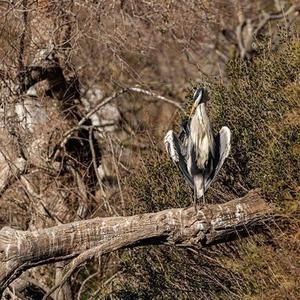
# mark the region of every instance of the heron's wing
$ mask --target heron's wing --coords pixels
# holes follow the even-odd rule
[[[231,132],[229,128],[225,126],[223,127],[222,127],[218,134],[215,138],[215,155],[214,159],[213,172],[211,172],[206,180],[205,185],[205,189],[206,191],[215,179],[221,168],[225,160],[228,156],[230,151],[231,145],[230,143],[231,139]]]
[[[185,161],[187,161],[188,151],[188,138],[190,135],[190,123],[191,123],[190,119],[181,124],[181,131],[179,135],[179,139],[181,151],[182,154],[185,159]]]
[[[185,179],[188,184],[192,189],[194,185],[193,180],[189,173],[188,173],[186,161],[181,151],[181,146],[180,142],[172,130],[169,130],[164,139],[164,142],[166,146],[166,149],[169,155],[173,161],[178,167]]]

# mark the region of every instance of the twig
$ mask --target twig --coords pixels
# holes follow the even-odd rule
[[[5,159],[6,166],[4,163],[0,163],[2,164],[2,168],[0,172],[0,197],[8,188],[8,187],[20,178],[20,176],[26,172],[27,165],[27,161],[23,158],[21,157],[14,160],[14,161],[10,159],[6,153],[0,148],[0,153]]]
[[[240,55],[243,59],[245,57],[246,53],[246,49],[245,49],[243,40],[242,35],[242,30],[245,25],[245,20],[243,23],[238,25],[236,29],[236,35],[238,46],[240,51]]]
[[[96,173],[97,180],[100,187],[101,192],[103,197],[104,203],[104,205],[111,215],[113,213],[109,203],[106,198],[107,196],[105,192],[103,187],[103,183],[99,173],[98,168],[96,161],[96,157],[92,137],[93,128],[91,127],[89,130],[89,143],[91,151],[92,157],[92,161],[95,173]]]
[[[96,161],[96,157],[95,152],[93,141],[93,127],[90,127],[89,130],[89,143],[92,156],[92,161],[94,169],[101,192],[104,197],[106,197],[106,194],[103,187],[103,183],[99,173],[98,168]]]
[[[118,271],[109,278],[94,292],[93,291],[92,297],[95,298],[96,298],[96,296],[100,291],[103,287],[104,286],[108,284],[116,277],[121,274],[122,274],[122,271]]]
[[[88,203],[87,205],[88,199],[86,187],[78,171],[72,166],[68,166],[76,181],[79,193],[81,197],[82,198],[78,201],[80,202],[77,210],[76,214],[79,219],[80,220],[85,218],[87,214],[88,210]]]
[[[127,88],[128,91],[133,92],[144,94],[158,99],[173,105],[180,109],[180,110],[184,111],[182,107],[179,103],[175,101],[162,96],[150,91],[142,89],[143,88],[134,87],[131,87]]]
[[[122,209],[123,210],[123,214],[125,214],[125,203],[123,195],[122,188],[121,184],[119,171],[117,161],[116,163],[115,155],[112,142],[110,136],[108,136],[109,142],[111,149],[112,154],[113,162],[115,169],[117,180],[118,185],[120,193]]]
[[[269,13],[263,12],[263,18],[254,31],[254,36],[256,36],[263,28],[268,22],[272,20],[281,19],[286,17],[289,15],[300,11],[300,5],[292,5],[291,7],[284,12],[279,12],[271,14]]]
[[[25,189],[29,199],[31,202],[32,206],[36,212],[41,218],[45,220],[49,218],[57,223],[55,224],[61,224],[62,222],[54,215],[51,212],[46,206],[46,205],[43,200],[43,195],[39,194],[36,192],[34,187],[30,182],[25,176],[21,175],[20,180]]]
[[[95,255],[102,255],[106,253],[114,251],[119,248],[121,248],[132,242],[132,240],[131,236],[128,236],[130,242],[126,239],[122,241],[123,240],[117,239],[109,240],[104,242],[100,245],[90,249],[82,253],[77,257],[70,263],[71,267],[69,269],[63,277],[61,281],[50,289],[48,293],[44,296],[42,300],[46,300],[55,290],[60,289],[78,267],[88,260],[92,259]]]
[[[294,13],[294,17],[299,13],[300,9],[300,5],[292,5],[284,12],[268,13],[264,11],[262,13],[262,17],[253,19],[248,19],[242,18],[240,23],[237,27],[235,33],[238,46],[240,53],[240,58],[245,58],[249,53],[252,49],[252,43],[255,37],[256,38],[266,25],[269,22],[273,20],[277,20],[285,18],[290,15]],[[246,29],[249,32],[245,32]],[[255,22],[258,22],[256,25]],[[261,19],[259,22],[257,21]]]
[[[91,279],[97,275],[98,275],[99,272],[98,271],[94,273],[87,277],[82,283],[78,292],[77,296],[77,300],[80,300],[81,298],[81,294],[86,283]]]

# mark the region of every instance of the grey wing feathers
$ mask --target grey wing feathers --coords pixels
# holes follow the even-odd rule
[[[231,132],[229,128],[225,126],[223,127],[222,127],[219,133],[219,137],[220,141],[219,146],[219,161],[216,168],[215,175],[216,176],[220,170],[225,160],[229,155],[231,146]]]
[[[189,122],[183,126],[183,129],[179,136],[179,140],[172,130],[167,133],[164,139],[167,151],[173,162],[177,165],[190,187],[194,189],[194,181],[192,177],[187,170],[188,148]],[[229,127],[223,126],[215,138],[214,149],[212,154],[213,160],[213,171],[208,174],[204,179],[205,191],[206,192],[215,179],[229,154],[230,150],[231,133]],[[198,192],[201,193],[197,195],[200,199],[202,196],[202,192]]]
[[[187,167],[186,160],[182,152],[181,146],[180,142],[172,130],[169,130],[164,139],[164,142],[166,146],[166,149],[169,155],[173,161],[178,167],[183,175],[186,181],[191,188],[193,188],[194,184],[192,178],[188,172]]]
[[[230,151],[231,145],[230,143],[231,139],[231,132],[229,128],[225,126],[224,127],[223,126],[219,132],[219,133],[215,139],[215,147],[218,148],[214,151],[218,154],[218,158],[214,167],[214,171],[207,179],[205,183],[205,190],[207,190],[213,182],[218,174],[225,160],[228,156]]]
[[[189,144],[188,138],[190,135],[190,120],[183,122],[181,127],[182,127],[181,131],[179,135],[179,140],[181,147],[181,152],[184,157],[186,157],[185,158],[187,162],[188,150],[188,142]]]

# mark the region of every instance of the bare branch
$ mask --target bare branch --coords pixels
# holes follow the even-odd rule
[[[21,299],[40,299],[50,290],[41,283],[29,277],[25,276],[22,276],[16,280],[10,285],[10,289],[12,290],[12,296],[11,294],[12,299],[16,299],[13,297],[16,296]],[[52,300],[53,298],[49,296],[46,300]]]
[[[111,215],[113,212],[109,203],[106,198],[107,198],[106,192],[105,192],[103,184],[101,177],[99,173],[98,167],[96,161],[96,156],[93,141],[92,135],[93,133],[93,128],[90,128],[89,131],[89,140],[90,148],[92,156],[92,161],[94,169],[97,179],[103,199],[105,207]]]
[[[18,158],[14,161],[11,161],[9,158],[5,157],[5,160],[0,163],[0,195],[4,193],[4,192],[8,187],[11,183],[19,179],[21,175],[25,172],[26,168],[27,162],[24,158]],[[4,152],[0,150],[2,155],[4,156]]]
[[[159,243],[172,245],[187,246],[197,245],[203,247],[233,239],[254,228],[270,218],[271,210],[257,192],[253,191],[243,198],[238,199],[222,204],[198,207],[197,212],[194,207],[186,208],[169,209],[155,213],[151,213],[126,217],[118,217],[98,218],[70,223],[35,231],[20,231],[5,227],[0,232],[0,294],[15,279],[23,272],[31,267],[51,262],[55,262],[77,257],[71,264],[60,285],[64,283],[70,273],[82,263],[95,255],[101,255],[131,245]]]
[[[300,5],[292,5],[285,11],[280,10],[280,11],[274,13],[270,13],[263,11],[259,17],[251,19],[246,19],[242,13],[239,19],[239,23],[235,30],[235,39],[231,37],[233,36],[231,32],[227,30],[223,30],[223,33],[226,39],[230,42],[236,44],[235,46],[238,47],[240,57],[244,58],[249,56],[253,50],[253,42],[256,37],[260,34],[265,27],[270,21],[284,19],[290,16],[290,21],[299,15]]]
[[[164,102],[171,104],[175,106],[181,110],[183,111],[182,107],[179,103],[175,101],[162,96],[155,93],[141,88],[135,87],[130,87],[126,89],[130,92],[134,92],[139,93],[153,97],[158,99]]]
[[[178,102],[175,101],[156,94],[149,91],[138,88],[132,87],[128,87],[130,88],[126,88],[114,93],[99,103],[92,109],[79,121],[77,125],[69,130],[64,134],[61,142],[50,157],[54,160],[57,159],[58,156],[60,152],[64,147],[73,133],[81,128],[87,120],[101,108],[112,101],[116,99],[124,93],[133,92],[141,93],[150,96],[155,97],[161,100],[173,105],[182,110],[183,110],[181,106]]]
[[[253,33],[255,37],[256,36],[257,36],[264,27],[269,21],[274,20],[282,19],[290,15],[297,13],[299,13],[300,9],[300,5],[292,5],[291,7],[284,12],[280,12],[272,13],[263,12],[263,18],[257,26]]]

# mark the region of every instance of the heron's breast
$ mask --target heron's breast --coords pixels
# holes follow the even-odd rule
[[[205,134],[202,138],[203,139],[199,139],[198,143],[195,145],[196,149],[196,153],[197,153],[196,157],[197,165],[203,167],[204,167],[208,159],[209,155],[210,148],[208,135]]]
[[[198,138],[197,140],[191,141],[190,153],[187,164],[188,165],[188,169],[191,175],[203,174],[203,172],[206,168],[209,158],[209,153],[210,149],[209,144],[209,139],[206,135],[202,135],[204,136]]]

